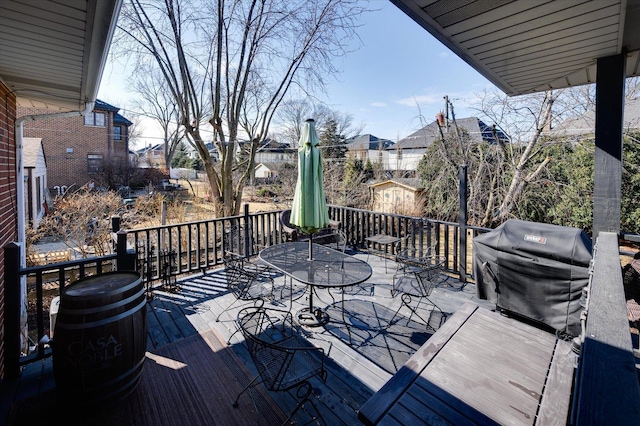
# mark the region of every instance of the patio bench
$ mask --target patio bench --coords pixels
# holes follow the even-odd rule
[[[576,356],[569,342],[557,339],[554,335],[482,308],[472,303],[467,303],[442,325],[385,385],[361,407],[358,417],[366,425],[393,423],[418,425],[446,423],[457,424],[566,424],[569,415],[572,381]]]
[[[52,263],[56,263],[63,262],[71,260],[71,250],[69,249],[67,250],[53,251],[45,253],[32,253],[27,256],[27,264],[35,266],[41,266],[46,265]]]

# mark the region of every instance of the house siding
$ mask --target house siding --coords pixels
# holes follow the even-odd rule
[[[5,368],[4,328],[5,320],[5,285],[4,248],[8,243],[17,240],[17,227],[15,211],[16,193],[15,135],[14,128],[16,116],[16,97],[0,80],[0,94],[1,98],[0,105],[0,249],[0,286],[0,378],[4,378]]]
[[[61,118],[47,118],[25,123],[24,128],[24,136],[42,138],[42,143],[47,162],[47,179],[48,189],[56,196],[57,188],[68,187],[79,187],[98,178],[97,173],[89,173],[87,156],[91,154],[102,155],[105,162],[120,158],[124,160],[128,160],[127,126],[122,125],[122,139],[118,141],[113,140],[113,121],[115,112],[96,108],[94,112],[105,113],[105,126],[90,126],[84,124],[84,116]],[[18,108],[18,115],[51,114],[51,110],[30,108]]]
[[[25,211],[27,215],[27,222],[36,230],[41,220],[44,215],[45,192],[47,188],[47,169],[44,154],[40,140],[37,139],[33,140],[24,137],[23,144],[25,148],[23,152],[24,164],[24,170],[27,181],[25,185]],[[28,148],[35,151],[27,154]]]
[[[373,198],[373,210],[378,212],[398,214],[404,214],[416,209],[422,202],[420,198],[422,193],[422,189],[408,187],[397,183],[393,181],[388,181],[371,186]]]

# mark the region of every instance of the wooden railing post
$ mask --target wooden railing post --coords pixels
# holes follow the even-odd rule
[[[460,194],[459,207],[459,278],[461,282],[466,283],[467,249],[467,222],[468,218],[467,211],[467,165],[459,165],[459,190]]]
[[[13,242],[4,247],[4,269],[5,273],[4,280],[4,361],[4,369],[5,379],[16,379],[19,375],[19,369],[21,348],[20,333],[20,268],[20,253],[21,247],[17,244]]]
[[[112,224],[112,232],[116,233],[117,232],[120,230],[120,226],[121,220],[119,216],[112,216],[111,220]]]
[[[136,257],[134,249],[132,253],[127,252],[127,231],[121,230],[116,233],[117,240],[116,247],[117,245],[116,252],[117,255],[116,260],[116,267],[118,271],[136,270],[135,263]]]
[[[243,205],[244,209],[243,216],[245,233],[244,231],[244,251],[243,255],[248,257],[253,254],[253,249],[250,245],[250,241],[254,241],[253,237],[248,234],[253,231],[252,226],[250,226],[249,205],[250,204],[246,203]]]

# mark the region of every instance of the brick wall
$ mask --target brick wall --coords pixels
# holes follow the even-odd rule
[[[91,181],[99,181],[100,175],[89,173],[87,157],[90,154],[102,155],[105,161],[110,161],[119,158],[126,160],[128,155],[128,148],[125,136],[127,132],[123,129],[123,138],[119,141],[113,141],[113,111],[101,111],[96,109],[95,112],[105,113],[105,126],[88,126],[84,124],[84,118],[80,116],[74,117],[41,119],[36,121],[27,121],[24,126],[24,136],[41,138],[47,166],[47,181],[50,191],[56,186],[79,187]],[[18,116],[41,114],[52,114],[50,110],[18,107]]]
[[[5,306],[4,253],[3,248],[9,243],[17,240],[16,205],[16,174],[15,151],[15,138],[14,129],[16,113],[16,98],[0,80],[0,378],[4,378],[4,318]]]

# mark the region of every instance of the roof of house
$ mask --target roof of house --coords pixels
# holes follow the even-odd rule
[[[129,126],[133,124],[133,123],[118,113],[117,112],[114,116],[114,120],[113,120],[115,124],[124,124],[127,126]]]
[[[388,149],[392,150],[403,149],[423,149],[428,147],[435,140],[440,138],[440,133],[437,122],[434,121],[421,129],[411,134]],[[492,131],[493,127],[486,124],[477,117],[463,118],[455,120],[459,128],[467,131],[471,139],[471,143],[479,143],[483,141],[491,143],[497,142]],[[496,133],[501,141],[509,142],[509,137],[500,129],[496,127]],[[452,121],[448,128],[443,126],[443,133],[455,131]]]
[[[112,105],[97,98],[94,107],[94,111],[97,110],[109,111],[114,112],[114,123],[119,124],[124,124],[128,126],[132,125],[133,123],[120,114],[119,115],[120,108]]]
[[[424,190],[424,187],[421,182],[419,178],[395,178],[375,183],[370,185],[372,187],[376,187],[384,185],[392,184],[392,183],[411,189],[418,191]]]
[[[282,143],[270,138],[267,138],[261,143],[257,150],[259,152],[275,152],[279,153],[288,152],[293,152],[296,150],[287,143]],[[249,141],[239,142],[240,143],[246,143]]]
[[[268,169],[269,170],[275,170],[282,166],[282,165],[277,163],[271,162],[262,162],[258,164],[256,164],[255,169],[257,169],[262,166]]]
[[[94,110],[98,109],[102,110],[119,112],[118,111],[121,109],[98,99],[97,98],[94,106]]]
[[[351,151],[356,150],[373,150],[386,149],[393,145],[393,141],[386,139],[381,139],[377,137],[370,134],[363,134],[365,135],[360,135],[347,139],[346,142],[347,149]]]
[[[591,110],[579,117],[566,120],[555,127],[550,131],[545,133],[551,136],[559,136],[580,135],[591,134],[595,132],[595,111]],[[635,99],[626,100],[624,110],[624,129],[640,129],[640,98],[633,98]]]
[[[23,137],[23,163],[25,168],[32,168],[36,167],[38,155],[41,151],[44,158],[44,153],[41,142],[43,138],[39,138]]]
[[[162,143],[163,144],[149,145],[138,150],[135,152],[139,155],[143,155],[147,153],[147,152],[156,151],[163,151],[164,149],[164,144]]]

